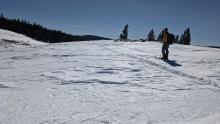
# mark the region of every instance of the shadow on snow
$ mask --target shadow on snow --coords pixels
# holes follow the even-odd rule
[[[183,66],[180,64],[176,63],[176,60],[169,60],[165,61],[165,62],[172,66]]]

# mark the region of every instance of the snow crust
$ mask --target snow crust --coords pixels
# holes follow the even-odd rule
[[[95,41],[89,41],[87,42],[79,42],[41,45],[26,47],[12,47],[6,48],[0,47],[0,124],[220,124],[220,50],[210,48],[191,46],[174,45],[170,46],[170,62],[165,62],[158,59],[161,55],[161,48],[162,44],[153,42],[131,42]]]

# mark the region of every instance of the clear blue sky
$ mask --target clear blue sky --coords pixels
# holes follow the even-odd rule
[[[3,13],[7,17],[25,19],[31,22],[36,22],[46,27],[60,30],[74,34],[90,34],[114,38],[118,38],[125,24],[129,24],[129,38],[134,39],[138,39],[145,38],[147,33],[153,28],[155,30],[156,36],[164,27],[168,27],[170,32],[181,35],[186,28],[190,27],[192,38],[194,44],[211,45],[215,44],[220,45],[220,0],[0,0],[0,13]]]

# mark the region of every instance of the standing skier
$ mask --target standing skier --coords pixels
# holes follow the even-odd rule
[[[163,57],[160,59],[164,60],[168,60],[169,49],[168,51],[169,47],[169,35],[168,28],[165,28],[164,31],[163,36],[163,40],[162,53]]]

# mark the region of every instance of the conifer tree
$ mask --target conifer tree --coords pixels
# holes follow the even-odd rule
[[[157,41],[155,39],[154,30],[153,29],[148,33],[147,38],[147,40],[150,41]]]
[[[180,44],[184,44],[184,35],[182,34],[180,39],[178,43]]]
[[[128,40],[128,29],[129,25],[127,24],[126,24],[122,32],[122,34],[120,34],[120,40]]]
[[[174,43],[178,43],[179,41],[179,35],[176,35],[174,42]]]
[[[191,43],[191,39],[190,28],[187,28],[184,35],[185,35],[185,38],[184,42],[185,40],[184,44],[186,45],[190,45]]]
[[[184,32],[181,37],[181,44],[188,45],[192,44],[191,43],[191,39],[190,28],[187,28]]]

